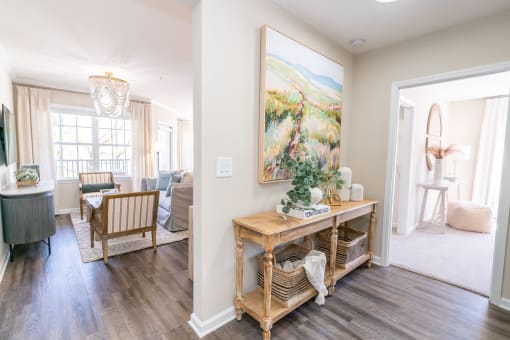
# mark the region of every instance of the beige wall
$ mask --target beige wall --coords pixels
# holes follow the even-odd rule
[[[0,55],[0,105],[2,104],[6,105],[14,113],[13,100],[13,91],[11,78],[8,71],[7,67],[2,55]],[[14,182],[14,172],[16,169],[16,164],[12,164],[8,167],[4,165],[0,166],[0,191],[9,183]],[[7,244],[3,242],[3,237],[0,243],[0,271],[2,268],[3,254],[8,252],[8,248]],[[1,215],[0,211],[0,235],[3,235],[3,229]],[[0,49],[0,54],[2,51]]]
[[[496,63],[510,60],[510,44],[503,43],[507,40],[510,29],[510,12],[505,12],[494,16],[454,27],[410,41],[357,56],[355,60],[354,77],[354,90],[350,146],[350,158],[353,171],[353,181],[365,184],[367,196],[380,200],[375,239],[375,254],[380,256],[382,235],[382,212],[384,208],[384,199],[389,116],[391,84],[394,82],[482,65]],[[510,262],[507,262],[506,287],[510,282]]]
[[[471,100],[450,102],[449,106],[448,121],[448,144],[471,145],[471,156],[469,160],[448,160],[450,170],[452,175],[454,170],[457,176],[463,180],[459,190],[460,197],[457,197],[457,192],[456,190],[449,194],[449,199],[472,200],[472,194],[480,136],[486,103],[486,99],[475,99]]]
[[[260,185],[257,180],[259,96],[260,28],[267,24],[343,64],[345,68],[345,83],[342,146],[342,162],[348,164],[350,152],[349,136],[350,132],[352,79],[352,56],[337,45],[285,12],[270,0],[208,0],[201,2],[201,8],[195,8],[193,17],[195,110],[194,114],[195,158],[195,248],[194,312],[201,320],[205,320],[233,305],[233,298],[235,294],[235,245],[232,218],[273,209],[289,187],[288,183]],[[245,267],[245,288],[253,288],[256,283],[254,255],[260,253],[260,248],[247,244],[245,248],[247,263]],[[233,178],[215,178],[216,157],[233,157]]]

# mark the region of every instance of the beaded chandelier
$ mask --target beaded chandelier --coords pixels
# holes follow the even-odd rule
[[[89,82],[90,94],[94,104],[95,110],[97,114],[107,116],[112,118],[116,118],[125,114],[128,108],[129,102],[129,83],[121,79],[112,77],[113,73],[107,71],[105,76],[95,75],[89,77]]]

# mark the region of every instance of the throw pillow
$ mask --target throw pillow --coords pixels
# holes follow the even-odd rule
[[[99,184],[83,184],[82,187],[82,193],[88,193],[99,192],[103,189],[114,189],[114,183],[101,183]]]
[[[166,189],[166,197],[167,197],[171,196],[173,187],[175,183],[180,183],[182,179],[182,175],[177,173],[173,173],[172,176],[167,188]]]
[[[166,190],[170,181],[172,174],[171,172],[159,172],[156,183],[156,188],[154,189],[162,191]]]

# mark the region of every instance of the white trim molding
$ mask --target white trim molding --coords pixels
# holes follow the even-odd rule
[[[235,319],[235,308],[232,306],[208,319],[204,321],[200,320],[198,316],[194,313],[191,314],[190,319],[188,323],[199,337],[201,338],[221,327],[227,323]]]
[[[5,250],[0,259],[0,282],[2,282],[7,266],[9,262],[9,250],[8,245],[5,249]]]
[[[508,298],[502,298],[501,301],[501,303],[497,305],[499,307],[508,311],[510,311],[510,299]]]
[[[387,266],[382,263],[382,258],[378,256],[373,256],[372,259],[372,263],[373,263],[380,266]]]

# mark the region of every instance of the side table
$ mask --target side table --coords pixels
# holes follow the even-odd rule
[[[422,225],[423,223],[436,224],[440,226],[442,230],[442,233],[445,233],[446,227],[446,209],[448,190],[448,184],[425,184],[421,183],[423,184],[418,184],[418,187],[424,188],[424,192],[421,210],[418,225]],[[429,190],[438,191],[438,196],[435,203],[433,212],[430,221],[424,221],[425,209],[426,211]],[[440,222],[435,222],[437,220]]]

